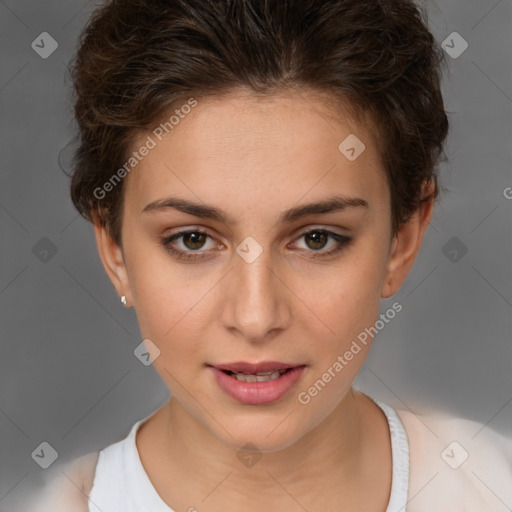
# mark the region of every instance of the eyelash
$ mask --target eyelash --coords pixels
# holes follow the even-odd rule
[[[170,236],[161,238],[160,240],[165,249],[172,254],[179,260],[195,260],[199,258],[204,258],[205,251],[198,250],[196,251],[182,251],[172,246],[173,241],[182,237],[183,235],[195,233],[203,234],[209,236],[208,233],[199,229],[181,231]],[[323,229],[312,229],[301,234],[297,239],[297,240],[311,233],[320,233],[325,234],[331,237],[338,243],[337,247],[328,251],[314,250],[306,251],[309,252],[317,253],[320,255],[315,257],[326,258],[338,253],[346,247],[352,242],[352,238],[347,236]]]

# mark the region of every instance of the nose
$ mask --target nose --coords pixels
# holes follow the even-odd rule
[[[263,250],[256,259],[246,258],[243,252],[234,256],[233,268],[228,275],[224,290],[226,294],[222,315],[222,321],[225,328],[238,337],[254,343],[269,340],[288,327],[291,317],[290,291],[286,287],[284,276],[280,275],[277,265],[273,264],[271,251]]]

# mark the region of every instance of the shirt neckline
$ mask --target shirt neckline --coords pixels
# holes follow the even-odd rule
[[[397,413],[391,406],[371,397],[370,397],[383,411],[387,418],[390,434],[392,453],[392,478],[390,498],[385,512],[406,512],[409,483],[409,466],[410,462],[409,453],[409,443],[406,431]]]
[[[390,432],[392,455],[392,477],[390,498],[385,512],[406,512],[409,478],[409,443],[405,429],[395,410],[390,406],[376,399],[369,397],[379,406],[386,416]],[[123,446],[123,457],[127,474],[127,489],[138,488],[141,492],[133,493],[138,510],[156,512],[176,512],[163,501],[150,480],[141,461],[136,442],[136,434],[141,425],[153,415],[156,411],[137,421],[132,427]]]

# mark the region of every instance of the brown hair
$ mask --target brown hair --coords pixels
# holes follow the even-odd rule
[[[311,89],[345,100],[353,111],[371,115],[380,143],[379,148],[390,186],[393,234],[422,202],[422,186],[429,181],[435,181],[434,197],[438,195],[436,167],[449,129],[440,88],[441,65],[445,58],[427,27],[425,14],[410,0],[110,0],[94,11],[80,38],[78,50],[71,67],[74,90],[74,111],[79,130],[73,160],[71,198],[79,213],[91,222],[95,216],[105,225],[114,240],[121,244],[122,181],[99,200],[95,192],[109,180],[130,156],[136,137],[153,128],[167,113],[190,98],[227,93],[242,88],[264,95],[290,88]]]

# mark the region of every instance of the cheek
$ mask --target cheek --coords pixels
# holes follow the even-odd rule
[[[182,350],[184,346],[189,351],[200,344],[201,338],[204,334],[204,325],[206,314],[204,308],[207,303],[204,296],[209,287],[203,287],[182,279],[168,279],[161,274],[157,276],[140,276],[137,281],[136,310],[138,321],[142,335],[151,339],[156,345],[171,351]]]
[[[380,293],[385,272],[386,256],[381,244],[376,243],[375,239],[361,240],[346,253],[339,264],[328,269],[314,287],[314,292],[309,294],[307,301],[318,315],[330,329],[331,338],[339,344],[341,340],[347,341],[357,335],[359,331],[374,323],[379,311],[380,299]],[[304,297],[307,292],[306,287],[303,291]]]
[[[322,284],[316,297],[311,296],[309,300],[322,322],[315,322],[308,336],[309,340],[322,340],[315,344],[313,353],[314,360],[309,377],[299,391],[297,399],[301,406],[310,404],[315,408],[326,413],[332,410],[349,389],[361,369],[370,350],[373,337],[369,328],[374,325],[379,312],[380,298],[377,284],[381,274],[378,258],[367,256],[354,259],[352,263],[341,266],[336,276]]]
[[[200,326],[197,322],[197,315],[201,313],[201,298],[203,294],[203,280],[192,279],[187,273],[186,267],[172,262],[166,251],[152,243],[144,246],[150,250],[139,251],[136,244],[131,244],[127,252],[130,256],[127,266],[129,271],[130,287],[134,300],[138,323],[142,336],[151,339],[157,346],[168,347],[174,339],[181,338],[183,331],[187,332],[187,338],[193,338],[200,330]]]

